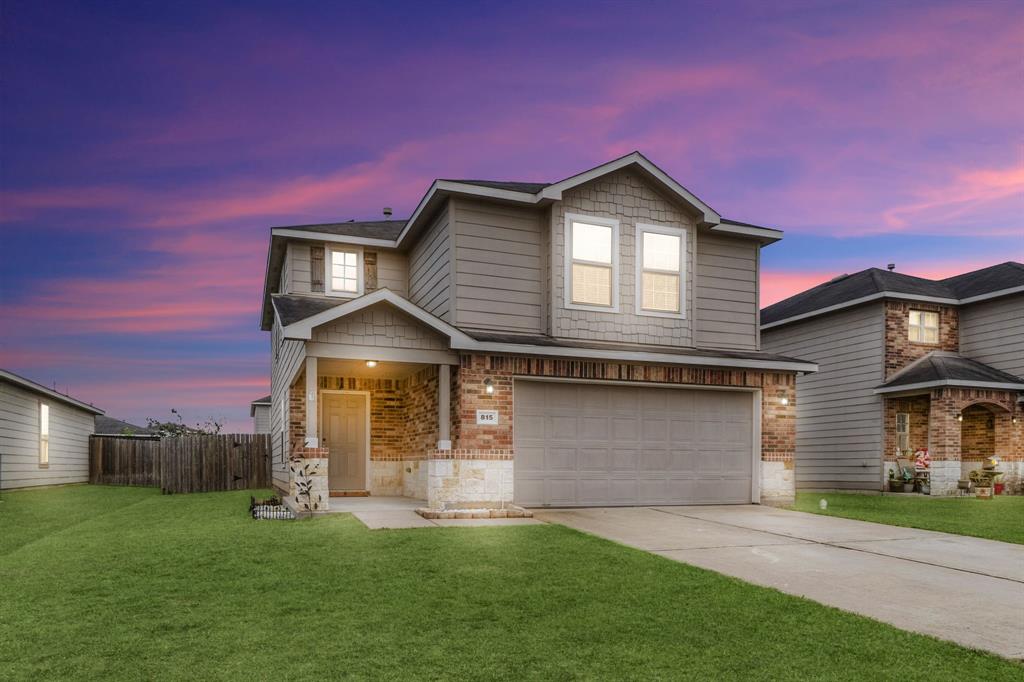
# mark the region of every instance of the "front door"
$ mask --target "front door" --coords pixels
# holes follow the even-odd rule
[[[329,466],[328,477],[330,490],[345,491],[366,490],[366,397],[362,394],[322,394],[322,437],[325,445],[329,450]]]

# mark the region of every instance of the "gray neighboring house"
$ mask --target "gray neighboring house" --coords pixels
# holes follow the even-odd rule
[[[408,219],[272,227],[265,279],[262,328],[271,334],[272,373],[271,419],[275,485],[290,497],[308,483],[324,509],[333,495],[397,495],[424,500],[433,509],[507,505],[574,506],[747,503],[792,498],[795,376],[816,370],[814,363],[762,351],[758,323],[760,250],[782,239],[781,231],[727,219],[638,152],[550,183],[479,180],[434,180]]]
[[[159,436],[154,430],[133,424],[111,417],[103,415],[99,415],[95,417],[95,435],[151,437]]]
[[[931,457],[932,494],[954,492],[957,480],[979,466],[984,457],[998,456],[1009,481],[1024,475],[1024,428],[1020,400],[1024,379],[1024,264],[1008,262],[941,280],[930,280],[876,268],[841,276],[768,307],[761,312],[761,337],[764,350],[817,361],[819,372],[798,378],[796,465],[798,489],[881,489],[898,453],[906,458],[925,448]]]
[[[250,405],[250,415],[253,420],[253,432],[257,434],[271,433],[271,421],[270,416],[271,400],[271,396],[267,395],[251,402]]]
[[[104,412],[91,405],[53,390],[0,368],[0,489],[9,489],[83,482],[88,482],[89,436],[95,432],[94,418]]]

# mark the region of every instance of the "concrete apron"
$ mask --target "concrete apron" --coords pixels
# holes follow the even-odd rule
[[[1024,658],[1024,546],[987,540],[749,505],[743,506],[618,508],[555,510],[535,510],[535,518],[567,526],[675,560],[711,570],[876,619],[906,629],[1016,659]]]

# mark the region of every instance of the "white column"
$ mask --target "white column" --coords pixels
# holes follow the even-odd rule
[[[305,446],[314,448],[319,447],[318,430],[318,361],[318,357],[306,357],[305,369],[306,411]]]
[[[451,450],[450,427],[451,422],[450,413],[451,382],[449,365],[443,364],[438,366],[439,377],[438,384],[438,398],[439,438],[437,450]]]

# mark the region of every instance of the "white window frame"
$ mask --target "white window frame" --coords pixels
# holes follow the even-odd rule
[[[338,244],[326,244],[324,262],[324,294],[329,297],[350,298],[356,298],[363,295],[365,286],[364,280],[365,276],[364,252],[362,245]],[[332,269],[333,261],[333,255],[336,252],[357,254],[357,291],[353,292],[333,290],[333,273]]]
[[[619,246],[620,234],[620,223],[617,219],[599,217],[572,213],[566,213],[564,221],[564,246],[563,281],[564,299],[563,304],[566,309],[581,310],[611,313],[618,313],[620,309],[619,296],[620,250]],[[572,265],[574,261],[572,251],[572,227],[574,222],[611,227],[611,306],[575,303],[572,299]],[[579,260],[584,264],[592,264],[588,261]],[[607,264],[600,263],[595,265],[606,266]]]
[[[38,463],[40,468],[49,468],[50,426],[50,407],[48,403],[39,401],[38,416],[39,414],[39,440]]]
[[[636,269],[635,278],[636,304],[636,314],[642,316],[658,317],[680,319],[686,319],[687,302],[686,297],[687,255],[687,229],[678,227],[641,223],[636,224],[635,252]],[[679,312],[648,310],[643,308],[643,293],[642,286],[645,267],[643,261],[644,256],[643,239],[643,233],[652,233],[676,236],[680,238],[679,297],[680,307]],[[664,272],[652,269],[651,272]]]
[[[941,341],[941,317],[939,312],[912,308],[907,312],[908,330],[908,342],[930,345],[939,345]],[[934,315],[936,320],[936,325],[934,328],[936,332],[936,341],[928,341],[924,340],[924,330],[933,328],[923,324],[925,315]],[[922,325],[912,325],[910,320],[911,316],[915,312],[920,313],[922,322]],[[917,340],[910,337],[914,329],[919,329],[921,338]]]
[[[896,415],[896,447],[902,453],[910,449],[910,414],[906,412],[898,412]],[[901,416],[902,418],[902,425],[905,429],[901,429]],[[905,447],[901,442],[905,440]]]

